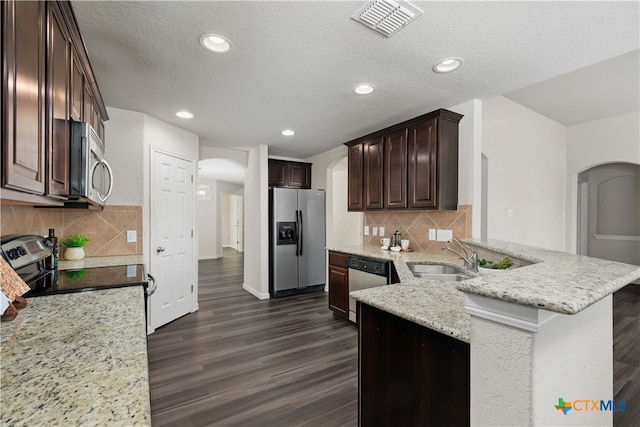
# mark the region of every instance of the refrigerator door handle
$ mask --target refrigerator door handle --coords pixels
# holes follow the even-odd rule
[[[295,210],[296,226],[295,233],[296,245],[296,257],[300,256],[300,229],[299,210]]]
[[[301,209],[299,212],[299,225],[300,223],[299,230],[299,256],[303,256],[303,237],[304,233],[303,218],[303,212]]]

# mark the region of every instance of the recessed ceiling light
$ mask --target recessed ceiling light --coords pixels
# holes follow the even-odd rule
[[[281,132],[283,136],[292,136],[296,133],[292,130],[290,129],[286,129]]]
[[[372,93],[375,89],[376,88],[372,85],[367,83],[357,85],[353,90],[354,92],[355,93],[359,95],[367,95]]]
[[[448,58],[441,61],[432,67],[432,70],[437,73],[447,73],[452,72],[458,69],[463,63],[463,59],[454,57]]]
[[[204,34],[200,39],[200,44],[206,49],[218,53],[223,53],[227,52],[230,48],[230,44],[228,40],[224,37],[216,34]]]
[[[193,114],[189,112],[185,111],[179,111],[181,112],[176,112],[175,115],[181,118],[193,118]]]

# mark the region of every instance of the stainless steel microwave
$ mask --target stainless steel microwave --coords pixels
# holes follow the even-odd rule
[[[69,200],[84,202],[103,206],[111,194],[113,186],[113,176],[111,168],[104,158],[105,150],[103,142],[89,123],[71,121],[71,147],[70,170],[70,189]]]

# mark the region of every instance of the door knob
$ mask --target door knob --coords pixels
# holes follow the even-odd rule
[[[164,252],[165,250],[165,248],[160,246],[156,248],[156,252],[159,253]]]

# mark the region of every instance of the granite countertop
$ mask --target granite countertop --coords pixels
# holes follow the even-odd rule
[[[60,259],[58,266],[59,270],[66,270],[86,268],[103,267],[125,265],[144,264],[144,260],[142,255],[124,255],[120,256],[96,257],[89,257],[79,260],[70,261],[68,260]]]
[[[2,411],[0,424],[10,426],[56,425],[151,425],[146,332],[142,286],[46,296],[28,299],[28,306],[20,311],[16,320],[1,323],[1,389]]]
[[[394,252],[373,247],[355,246],[332,247],[327,249],[358,255],[393,261],[401,281],[400,285],[379,287],[357,291],[349,294],[359,301],[466,342],[470,342],[470,316],[464,313],[464,293],[475,294],[565,314],[575,314],[640,277],[640,267],[621,263],[494,240],[484,241],[470,239],[463,242],[477,247],[478,251],[487,250],[503,255],[509,255],[530,265],[498,272],[488,276],[479,276],[460,282],[444,282],[415,278],[406,263],[433,263],[454,265],[462,268],[462,261],[448,252],[437,254],[414,252]]]

